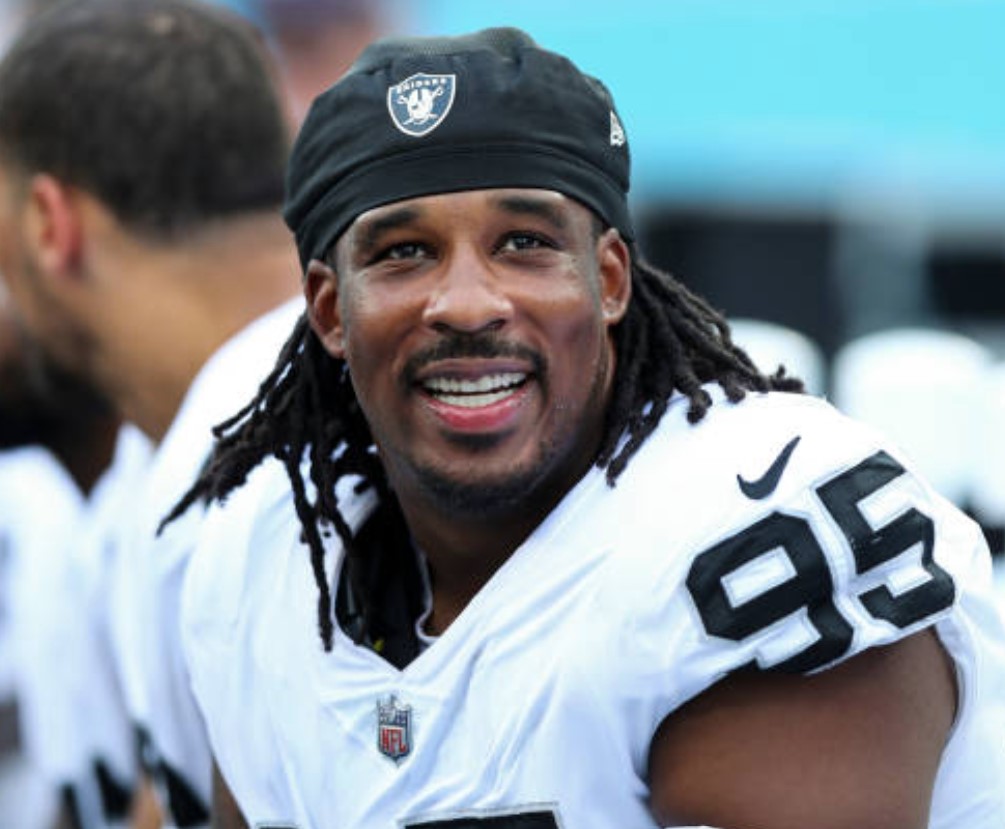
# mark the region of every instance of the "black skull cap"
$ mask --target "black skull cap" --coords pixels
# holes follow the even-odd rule
[[[559,192],[586,205],[629,241],[634,238],[628,205],[630,158],[626,135],[609,92],[602,82],[580,71],[568,58],[538,46],[525,32],[514,28],[492,28],[457,37],[389,37],[370,44],[341,79],[314,100],[293,147],[287,172],[284,217],[295,237],[303,268],[312,259],[322,259],[356,217],[377,206],[427,195],[490,188],[541,188]]]

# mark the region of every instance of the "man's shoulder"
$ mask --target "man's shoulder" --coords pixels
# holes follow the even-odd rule
[[[844,415],[824,398],[807,394],[784,392],[748,392],[738,401],[730,401],[718,385],[711,384],[705,387],[713,402],[704,417],[695,424],[681,424],[690,427],[691,433],[714,432],[717,439],[729,436],[741,439],[743,443],[753,443],[760,435],[769,435],[789,429],[849,433],[861,431],[862,425]],[[682,420],[687,408],[679,398],[673,401],[672,411],[682,410],[677,420]]]
[[[282,497],[284,485],[289,490],[281,464],[267,461],[251,472],[245,484],[232,492],[225,502],[210,504],[200,522],[185,581],[182,618],[200,626],[218,627],[216,620],[228,625],[239,614],[247,579],[254,579],[258,574],[255,550],[269,547],[278,555],[282,554],[276,547],[283,535],[283,527],[292,528],[296,518],[291,501],[287,503]]]
[[[247,559],[257,550],[275,546],[283,536],[292,532],[297,523],[296,511],[290,492],[290,485],[284,466],[270,457],[250,472],[244,484],[231,492],[224,501],[209,504],[199,530],[196,551],[202,566],[217,571],[222,568],[244,570],[248,565]]]
[[[681,500],[712,497],[718,492],[732,492],[758,502],[775,493],[781,485],[806,484],[822,475],[860,459],[863,454],[880,446],[883,438],[867,426],[846,417],[823,399],[791,393],[749,393],[740,401],[731,403],[717,387],[709,387],[713,402],[703,418],[694,425],[687,420],[687,401],[681,398],[673,400],[657,429],[631,460],[617,485],[673,494]]]
[[[690,425],[681,411],[668,411],[665,421],[629,464],[607,502],[598,501],[592,521],[609,515],[623,541],[619,569],[643,584],[663,580],[668,584],[678,584],[695,567],[725,577],[761,559],[789,567],[786,557],[799,566],[815,560],[823,577],[831,570],[851,578],[856,571],[855,552],[875,535],[871,522],[895,521],[900,511],[912,509],[933,529],[937,550],[965,519],[914,472],[911,464],[876,431],[845,416],[824,401],[807,396],[773,393],[751,395],[736,404],[717,398],[703,421]],[[776,575],[767,563],[757,575],[767,585]],[[782,549],[785,555],[771,559],[774,550]],[[903,556],[904,567],[909,570],[911,557]]]
[[[814,671],[867,648],[892,642],[949,616],[974,559],[983,555],[979,532],[966,517],[938,495],[877,432],[845,417],[821,400],[791,395],[752,395],[736,405],[717,399],[706,418],[693,426],[673,411],[615,485],[609,512],[593,511],[595,521],[603,514],[617,522],[617,550],[604,577],[610,605],[632,603],[628,622],[648,660],[673,637],[667,669],[680,677],[680,702],[718,677],[751,664],[797,672]]]
[[[308,551],[288,472],[282,463],[270,456],[252,471],[244,484],[231,492],[223,502],[210,505],[201,523],[185,586],[185,612],[190,621],[198,618],[209,624],[224,623],[264,591],[271,594],[290,577],[289,568],[296,570],[296,579],[309,578]],[[372,493],[356,493],[357,478],[345,478],[338,483],[337,494],[341,512],[351,527],[358,527],[374,505]],[[340,540],[333,528],[322,528],[322,538],[330,558],[334,560],[343,553]],[[306,467],[302,472],[306,485],[306,498],[313,502],[314,495]]]

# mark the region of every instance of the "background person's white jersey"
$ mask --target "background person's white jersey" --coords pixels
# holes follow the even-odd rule
[[[128,508],[134,484],[148,452],[147,441],[131,426],[121,428],[114,460],[85,497],[61,463],[45,449],[33,447],[2,453],[0,460],[0,548],[10,541],[12,583],[9,610],[16,625],[12,637],[19,655],[15,676],[21,711],[21,731],[31,760],[53,788],[72,790],[72,819],[89,829],[125,819],[137,775],[131,725],[120,691],[116,662],[111,656],[107,627],[109,533],[124,508]],[[0,802],[0,824],[29,827],[35,824],[16,810],[31,801],[30,782],[19,780],[15,804]]]
[[[74,784],[75,810],[83,828],[125,825],[139,777],[133,726],[125,700],[110,628],[115,557],[120,551],[116,539],[122,516],[134,508],[138,483],[143,479],[151,450],[150,442],[136,427],[126,423],[120,428],[113,459],[89,495],[87,513],[69,544],[71,590],[75,596],[74,617],[66,621],[68,645],[62,661],[66,675],[61,686],[68,717],[75,724],[66,738],[73,740],[81,767]],[[53,746],[53,750],[68,754],[66,746]]]
[[[698,426],[685,423],[686,402],[679,399],[612,489],[594,468],[500,569],[440,637],[402,671],[337,630],[332,652],[323,652],[316,629],[316,589],[281,469],[270,463],[213,516],[189,573],[183,606],[183,639],[196,693],[205,714],[219,766],[251,826],[304,829],[433,826],[456,817],[523,815],[519,827],[652,828],[645,774],[651,738],[665,716],[728,673],[751,662],[811,672],[933,624],[955,662],[959,679],[959,711],[936,781],[930,825],[934,829],[992,829],[1005,823],[1005,633],[990,594],[990,559],[978,527],[909,472],[909,466],[872,431],[848,420],[822,401],[799,395],[753,395],[734,406],[715,393],[716,403]],[[865,543],[907,516],[895,545]],[[335,536],[326,565],[335,579],[341,555]],[[362,497],[348,510],[357,525],[368,506]],[[862,559],[864,548],[880,552],[875,560]]]
[[[0,555],[4,576],[0,632],[0,670],[3,676],[2,694],[5,701],[17,700],[19,744],[17,759],[25,762],[4,767],[0,788],[0,823],[22,826],[28,829],[50,825],[57,813],[59,787],[75,779],[80,767],[75,737],[79,724],[66,704],[64,688],[73,681],[73,667],[66,664],[68,623],[79,608],[69,575],[68,558],[70,544],[86,511],[86,500],[63,465],[48,450],[36,445],[0,452]]]
[[[157,536],[158,526],[199,473],[212,448],[212,427],[234,413],[253,395],[263,374],[269,371],[304,305],[299,296],[254,320],[218,349],[197,374],[167,434],[157,447],[120,541],[128,546],[119,556],[115,590],[114,637],[130,712],[143,737],[144,764],[155,783],[168,828],[191,829],[208,824],[211,780],[211,758],[201,716],[193,699],[179,641],[179,605],[184,575],[204,515],[201,507],[191,509]]]

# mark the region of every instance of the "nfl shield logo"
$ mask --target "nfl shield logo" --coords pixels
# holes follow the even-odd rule
[[[390,695],[386,702],[377,701],[377,718],[378,722],[377,737],[377,744],[380,752],[397,763],[403,759],[410,753],[412,744],[411,729],[411,706],[399,704],[395,695]]]
[[[394,125],[402,132],[411,136],[420,137],[429,133],[444,121],[454,102],[456,75],[434,75],[418,73],[397,84],[390,86],[387,93],[387,105]]]

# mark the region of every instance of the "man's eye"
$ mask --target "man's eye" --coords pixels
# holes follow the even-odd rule
[[[545,248],[551,248],[555,246],[546,238],[537,234],[529,233],[515,233],[506,237],[499,250],[510,251],[514,251],[531,250]]]
[[[397,260],[395,261],[408,260],[424,257],[428,254],[428,250],[426,246],[419,243],[407,242],[392,245],[384,250],[376,259]]]

